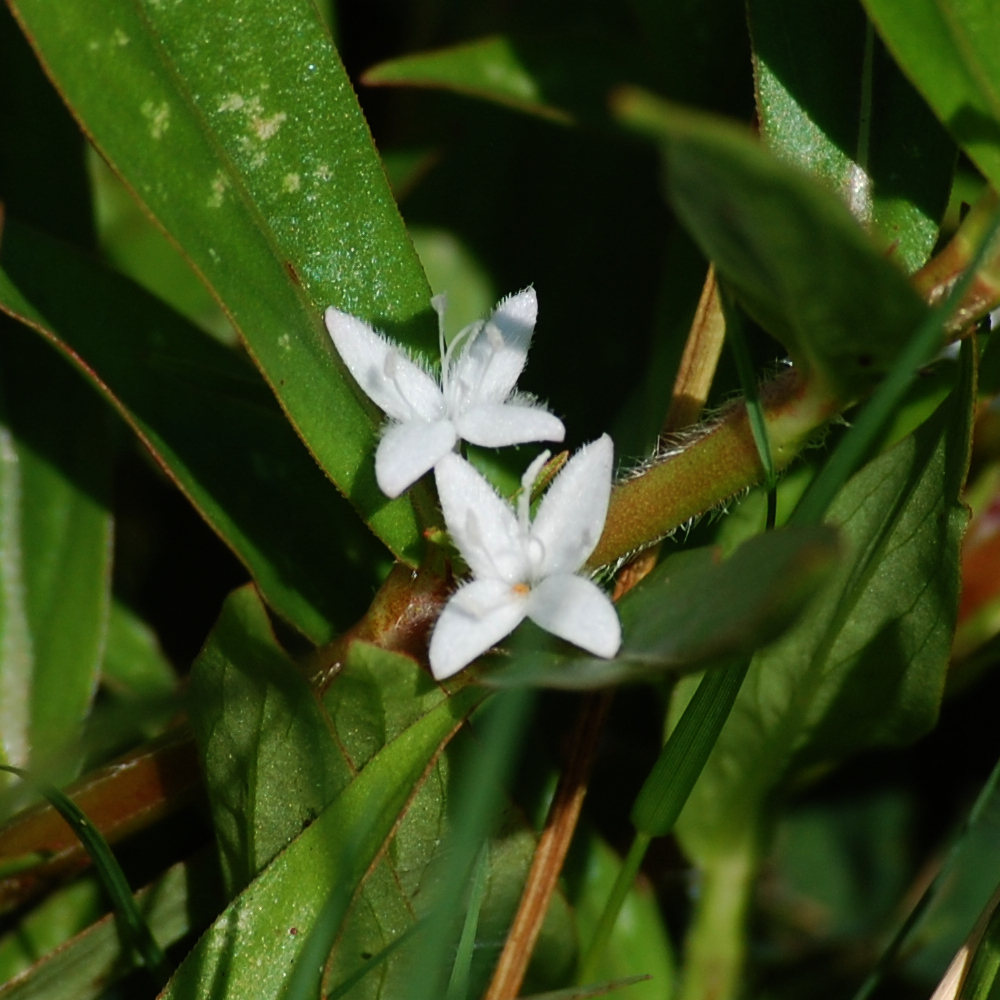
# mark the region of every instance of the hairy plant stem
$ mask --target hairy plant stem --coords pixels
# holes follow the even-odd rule
[[[612,494],[605,531],[588,564],[591,568],[611,563],[648,544],[766,478],[745,406],[741,400],[722,415],[718,422],[675,453],[668,455],[636,477],[619,484]],[[815,380],[806,381],[793,368],[760,387],[760,395],[775,472],[783,470],[800,453],[811,437],[843,408],[844,402]]]

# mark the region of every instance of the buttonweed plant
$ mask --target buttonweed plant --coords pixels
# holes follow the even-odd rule
[[[506,3],[417,0],[8,0],[0,21],[0,565],[0,998],[503,1000],[523,996],[698,1000],[994,996],[1000,946],[997,661],[1000,656],[1000,351],[989,317],[1000,304],[1000,17],[994,0],[663,0]]]

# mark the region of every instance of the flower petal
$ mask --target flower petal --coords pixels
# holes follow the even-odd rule
[[[479,333],[474,336],[455,362],[449,378],[448,395],[449,412],[453,417],[470,406],[485,403],[502,403],[511,393],[524,366],[537,315],[537,298],[533,288],[529,288],[502,301]]]
[[[477,578],[501,580],[508,585],[526,581],[528,568],[526,541],[521,532],[514,512],[508,504],[498,496],[490,484],[465,460],[454,454],[447,454],[435,466],[435,479],[447,527],[453,541]]]
[[[477,580],[462,587],[450,599],[437,622],[430,642],[429,657],[433,675],[440,680],[451,676],[459,671],[513,630],[526,617],[527,597],[515,591],[508,585],[496,580]]]
[[[617,612],[607,595],[591,581],[575,575],[559,574],[545,578],[529,595],[527,615],[542,628],[596,655],[610,658],[616,654],[621,644],[621,628]]]
[[[442,393],[434,378],[407,357],[401,349],[375,332],[368,324],[331,306],[325,312],[326,326],[341,357],[354,378],[367,395],[391,418],[401,421],[419,418],[429,422],[444,417],[444,402]]]
[[[431,422],[412,420],[388,427],[380,442],[375,457],[376,479],[381,490],[390,498],[396,498],[452,450],[457,440],[457,434],[453,424],[446,420]]]
[[[542,556],[539,563],[539,570],[543,576],[574,572],[580,568],[597,545],[604,527],[610,494],[613,459],[613,445],[610,437],[606,434],[597,440],[579,449],[558,475],[542,500],[531,529],[531,539],[542,544]]]
[[[539,407],[492,403],[472,407],[454,420],[460,437],[465,440],[483,447],[499,447],[538,441],[563,441],[566,429],[558,418]]]

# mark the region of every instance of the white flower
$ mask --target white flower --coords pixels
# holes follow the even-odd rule
[[[529,618],[546,630],[598,656],[613,657],[621,645],[620,623],[612,602],[592,581],[576,575],[596,546],[603,529],[610,495],[613,455],[612,439],[606,435],[579,450],[561,471],[541,501],[533,523],[530,519],[530,497],[535,480],[549,453],[544,451],[525,472],[515,512],[466,460],[454,454],[446,455],[436,466],[435,477],[446,523],[452,539],[475,576],[473,581],[461,587],[449,600],[435,627],[430,644],[430,665],[436,679],[452,676]]]
[[[391,419],[375,453],[376,480],[387,496],[396,498],[454,448],[459,439],[490,448],[539,441],[562,441],[566,432],[561,421],[529,397],[511,395],[524,365],[537,314],[537,298],[531,287],[500,302],[488,320],[474,323],[460,331],[446,349],[441,327],[441,383],[406,355],[402,349],[378,334],[365,322],[331,307],[326,310],[325,321],[338,352],[362,389]],[[443,295],[431,300],[441,319],[444,306]]]

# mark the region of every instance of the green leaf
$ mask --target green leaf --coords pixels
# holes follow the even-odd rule
[[[265,866],[348,785],[353,773],[334,743],[327,719],[309,685],[275,639],[265,609],[252,585],[231,593],[192,671],[189,717],[200,751],[221,859],[224,884],[229,899],[244,889]]]
[[[1000,26],[992,0],[863,0],[864,5],[894,57],[976,165],[995,187],[1000,187]]]
[[[231,896],[257,874],[360,773],[363,777],[387,747],[447,702],[447,694],[411,659],[358,641],[352,644],[340,671],[320,701],[276,641],[260,600],[249,586],[231,594],[192,675],[191,717],[201,750],[227,890]],[[453,753],[451,748],[436,761],[409,803],[386,853],[367,877],[347,911],[331,960],[329,981],[333,986],[353,976],[375,955],[416,924],[436,876],[429,866],[447,832],[449,772]],[[509,809],[491,842],[488,891],[481,917],[473,971],[474,981],[483,982],[515,910],[536,840],[519,813]],[[412,966],[423,947],[419,935],[393,953],[358,989],[382,998],[405,997],[412,980]],[[557,957],[573,953],[565,901],[557,898],[540,947]],[[327,903],[327,896],[317,887],[317,908]],[[482,699],[482,692],[462,698]]]
[[[347,374],[322,326],[322,309],[331,304],[385,328],[415,348],[433,344],[427,285],[394,203],[351,86],[315,7],[306,0],[267,0],[247,6],[231,0],[210,7],[113,1],[96,10],[84,0],[70,0],[56,12],[43,0],[21,0],[14,10],[63,96],[104,157],[179,246],[218,297],[285,410],[321,465],[397,555],[418,558],[421,539],[410,499],[387,502],[374,483],[373,450],[379,415]]]
[[[475,756],[477,743],[462,733],[442,754],[414,798],[390,846],[388,857],[371,873],[348,915],[330,961],[329,984],[340,984],[357,974],[374,956],[431,913],[436,888],[447,876],[455,854],[441,851],[453,826],[455,777]],[[386,742],[444,699],[443,691],[410,659],[358,641],[352,645],[343,669],[323,697],[342,745],[356,768],[364,768]],[[487,885],[478,923],[470,977],[470,996],[479,995],[485,988],[520,899],[521,891],[535,850],[536,838],[520,811],[507,804],[490,832]],[[564,981],[575,955],[575,939],[565,898],[556,893],[536,948],[533,970],[543,986]],[[428,950],[428,939],[422,932],[394,952],[356,995],[389,1000],[411,1000],[414,979]],[[492,792],[502,801],[503,791],[497,786]]]
[[[609,32],[599,42],[581,37],[528,38],[499,35],[462,43],[448,48],[399,57],[374,66],[365,72],[361,81],[370,86],[403,86],[447,90],[500,104],[564,125],[581,121],[606,120],[606,97],[613,86],[627,79],[638,83],[646,76],[643,53],[635,45]]]
[[[628,893],[611,936],[610,943],[596,967],[596,978],[617,978],[636,973],[648,974],[650,979],[632,989],[627,995],[632,1000],[661,1000],[671,994],[675,978],[675,964],[669,936],[655,895],[649,883],[643,880],[633,884]],[[593,832],[584,839],[582,864],[578,872],[571,870],[575,860],[571,857],[567,876],[571,885],[571,896],[581,941],[588,942],[592,939],[605,902],[609,895],[623,861],[603,839]]]
[[[234,900],[186,958],[166,989],[164,998],[208,997],[270,1000],[277,995],[333,885],[340,880],[351,889],[359,883],[386,842],[432,760],[483,694],[468,686],[447,699],[381,749],[324,812]]]
[[[681,110],[639,90],[623,90],[614,103],[622,121],[660,141],[664,153],[668,198],[702,249],[735,288],[750,314],[784,344],[798,368],[829,385],[847,402],[866,392],[886,371],[928,311],[897,268],[884,258],[838,198],[799,170],[768,152],[744,129],[722,119]]]
[[[0,688],[4,711],[0,723],[3,761],[55,767],[71,775],[79,764],[65,755],[77,737],[92,701],[103,656],[110,601],[112,528],[109,505],[114,444],[111,412],[68,364],[35,336],[4,317],[0,319],[0,553]]]
[[[337,628],[345,628],[364,611],[366,586],[374,585],[374,564],[381,550],[304,449],[256,371],[136,286],[68,248],[20,226],[8,222],[0,250],[0,308],[35,328],[67,355],[114,404],[205,519],[242,559],[272,607],[316,643],[328,641]]]
[[[108,915],[54,951],[48,953],[20,976],[0,987],[1,1000],[97,1000],[113,984],[130,972],[134,966],[131,956],[123,951],[119,932],[112,915]],[[162,947],[166,948],[202,926],[217,910],[216,873],[213,860],[206,852],[171,868],[155,882],[135,894],[135,902]],[[52,898],[53,903],[76,891],[74,886]],[[37,913],[40,919],[51,903],[47,901]],[[28,921],[29,928],[35,922],[34,914]]]
[[[750,538],[725,560],[719,547],[692,548],[669,556],[617,605],[623,629],[622,651],[612,660],[568,655],[556,651],[537,629],[523,629],[513,664],[481,674],[481,682],[497,687],[530,684],[581,690],[629,681],[642,681],[665,670],[691,671],[749,654],[781,634],[796,618],[826,580],[836,563],[838,548],[835,532],[824,528],[785,528]],[[532,640],[542,647],[532,649]]]
[[[799,624],[755,658],[734,710],[677,826],[686,850],[701,864],[713,864],[754,834],[771,794],[791,774],[844,757],[870,745],[905,743],[926,732],[937,718],[957,610],[959,545],[968,514],[959,498],[968,459],[972,388],[971,365],[967,365],[960,386],[927,423],[858,472],[834,500],[827,521],[840,529],[846,556]],[[691,693],[690,682],[684,681],[676,707]]]
[[[858,219],[875,233],[904,270],[910,273],[925,263],[937,239],[939,222],[947,205],[956,152],[950,137],[880,44],[873,40],[862,9],[848,0],[751,0],[748,10],[754,46],[754,62],[760,132],[767,146],[780,157],[805,168],[841,197]]]

